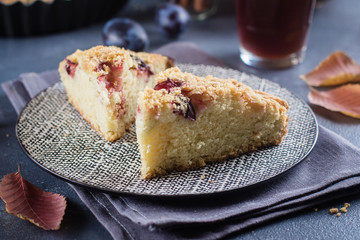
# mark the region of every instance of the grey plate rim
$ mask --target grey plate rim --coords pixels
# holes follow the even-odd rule
[[[313,142],[311,146],[308,151],[304,154],[303,158],[296,163],[290,166],[286,169],[271,177],[267,179],[244,186],[237,188],[201,193],[174,194],[163,194],[145,193],[141,193],[126,191],[118,191],[105,188],[84,183],[71,179],[56,172],[51,170],[45,166],[41,164],[35,159],[29,153],[19,137],[18,132],[18,125],[24,111],[29,105],[33,101],[41,94],[58,83],[56,83],[48,87],[37,94],[25,105],[18,116],[16,123],[15,130],[15,134],[18,142],[22,150],[29,159],[36,165],[46,172],[66,182],[85,188],[112,194],[122,194],[135,196],[161,198],[195,197],[198,196],[207,196],[219,194],[225,194],[231,192],[247,190],[251,188],[255,187],[268,182],[277,178],[284,174],[296,166],[304,160],[311,153],[314,148],[316,144],[318,139],[319,129],[318,123],[315,115],[310,106],[306,102],[291,91],[286,89],[292,96],[305,105],[308,109],[310,113],[313,118],[315,127],[315,134]],[[217,68],[229,69],[237,71],[241,74],[243,72],[230,68],[219,67]],[[192,64],[190,65],[204,66],[204,64]],[[247,74],[251,76],[259,77],[253,74]],[[274,82],[267,79],[264,80],[268,81],[274,84]]]

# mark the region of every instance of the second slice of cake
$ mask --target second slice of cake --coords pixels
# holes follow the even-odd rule
[[[135,120],[138,93],[146,87],[153,87],[155,84],[155,75],[159,72],[173,66],[173,61],[167,57],[158,54],[138,53],[114,47],[97,46],[84,51],[78,50],[60,63],[59,68],[60,77],[64,85],[70,102],[91,125],[96,130],[108,140],[113,141],[121,137]]]
[[[136,129],[141,157],[141,177],[146,179],[165,174],[173,170],[187,170],[202,167],[208,162],[214,162],[244,153],[255,150],[261,147],[280,144],[287,131],[288,118],[286,114],[288,107],[287,102],[279,98],[263,92],[253,90],[249,87],[234,80],[219,79],[211,76],[205,77],[198,77],[188,73],[183,73],[177,68],[171,68],[159,74],[157,78],[157,85],[152,89],[148,88],[140,94],[138,101],[138,112],[136,120]]]

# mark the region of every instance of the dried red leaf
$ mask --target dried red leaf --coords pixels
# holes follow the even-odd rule
[[[6,204],[6,211],[17,216],[22,219],[27,220],[40,227],[46,230],[55,230],[59,229],[62,220],[65,213],[66,201],[64,197],[58,194],[55,194],[41,190],[23,178],[20,172],[20,164],[19,166],[18,172],[5,175],[0,184],[0,196]]]
[[[327,91],[322,91],[320,92],[312,89],[308,96],[311,103],[318,105],[333,111],[337,111],[349,116],[356,118],[360,118],[360,84],[349,84]]]
[[[360,81],[360,65],[358,64],[343,52],[341,51],[335,51],[318,65],[315,69],[305,75],[300,76],[308,85],[313,86],[333,86],[342,84],[352,82]]]

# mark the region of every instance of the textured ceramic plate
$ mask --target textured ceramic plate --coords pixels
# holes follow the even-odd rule
[[[29,102],[20,115],[17,125],[17,134],[20,144],[29,157],[42,168],[65,180],[79,185],[116,193],[128,193],[144,195],[183,195],[206,194],[244,188],[264,181],[280,174],[294,166],[306,157],[312,149],[316,142],[318,131],[317,123],[311,109],[304,102],[287,90],[272,82],[252,75],[248,75],[235,70],[211,66],[197,65],[178,65],[182,70],[202,76],[210,74],[223,78],[233,78],[245,83],[253,88],[273,94],[286,100],[290,106],[288,113],[290,119],[288,127],[288,132],[281,145],[267,148],[222,162],[211,164],[198,170],[185,172],[174,172],[169,175],[149,180],[140,180],[140,157],[136,140],[135,128],[114,143],[105,140],[97,134],[69,103],[62,84],[58,83],[41,93]]]

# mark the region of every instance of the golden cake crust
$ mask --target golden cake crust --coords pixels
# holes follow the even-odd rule
[[[164,89],[158,91],[153,89],[145,88],[143,98],[141,102],[143,108],[148,109],[158,110],[157,109],[165,106],[170,107],[169,103],[173,102],[176,98],[176,96],[180,94],[182,90],[188,91],[189,96],[196,94],[200,95],[209,101],[216,100],[216,98],[223,97],[230,92],[233,97],[240,101],[244,100],[251,105],[258,105],[259,107],[263,106],[265,101],[269,104],[274,105],[279,105],[284,107],[286,111],[289,107],[288,103],[284,100],[267,93],[259,91],[255,91],[248,86],[233,79],[221,79],[209,75],[205,77],[199,77],[189,73],[184,73],[177,67],[173,67],[162,72],[157,75],[157,83],[161,83],[169,79],[184,81],[186,83],[180,87],[175,87],[174,90],[169,93]]]
[[[76,50],[76,52],[65,58],[76,64],[79,64],[81,69],[90,75],[95,74],[98,76],[104,75],[110,71],[109,67],[105,65],[103,68],[99,69],[99,64],[104,63],[110,63],[110,65],[119,64],[125,59],[130,59],[132,55],[137,56],[146,63],[151,63],[150,70],[155,71],[151,68],[161,69],[165,62],[167,68],[173,66],[173,60],[165,56],[158,54],[151,54],[143,52],[135,52],[121,48],[113,46],[103,46],[99,45],[91,48],[87,50]],[[66,64],[64,59],[61,64],[62,65]]]

